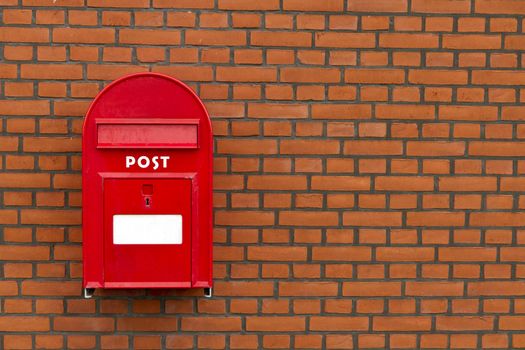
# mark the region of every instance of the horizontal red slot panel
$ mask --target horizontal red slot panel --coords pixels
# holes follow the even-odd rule
[[[150,120],[120,120],[113,122],[109,122],[105,118],[104,121],[97,123],[97,148],[198,148],[198,120]]]

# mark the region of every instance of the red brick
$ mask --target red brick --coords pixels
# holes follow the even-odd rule
[[[401,296],[401,282],[343,282],[343,296],[357,296],[368,297],[391,296]]]
[[[431,328],[431,318],[426,316],[408,316],[404,317],[384,316],[374,316],[372,321],[373,329],[376,331],[429,331]]]
[[[439,45],[439,37],[434,34],[414,34],[392,33],[381,33],[379,36],[379,46],[386,48],[437,48]]]
[[[233,46],[238,46],[246,44],[246,32],[242,31],[231,31],[209,30],[187,30],[185,33],[185,40],[186,44],[193,45],[204,45]]]
[[[306,177],[296,176],[267,175],[266,175],[254,175],[248,177],[248,182],[247,189],[266,190],[306,190]]]
[[[521,14],[525,14],[525,4],[518,0],[477,0],[475,6],[475,12],[485,14],[503,14],[508,13]]]
[[[282,296],[337,296],[338,292],[338,283],[332,282],[279,282],[279,295]]]
[[[525,316],[501,316],[499,319],[499,329],[504,330],[524,330],[525,328]]]
[[[371,118],[371,109],[370,105],[360,104],[328,104],[314,104],[312,107],[312,118],[317,119],[346,119],[350,118],[355,119],[367,119]]]
[[[217,149],[218,153],[231,154],[275,154],[277,151],[277,143],[273,140],[221,140],[218,142]]]
[[[312,176],[311,183],[311,188],[314,190],[326,190],[345,191],[366,190],[370,189],[370,177],[339,176]]]
[[[413,0],[411,6],[412,12],[431,13],[470,13],[471,3],[469,0]]]
[[[9,349],[30,349],[32,348],[31,343],[32,345],[31,336],[29,335],[5,335],[4,338],[3,344],[4,348]]]
[[[283,3],[283,10],[288,11],[339,11],[343,10],[344,4],[344,0],[328,0],[321,2],[306,2],[299,0],[285,0]]]
[[[112,3],[114,2],[109,2],[102,0],[87,0],[87,5],[91,7],[119,8],[121,7],[126,8],[148,8],[150,2],[147,0],[127,0],[122,2]]]
[[[424,119],[435,119],[435,111],[434,106],[424,105],[392,105],[394,104],[385,105],[381,104],[376,106],[376,117],[379,119]]]
[[[492,330],[494,327],[494,316],[436,316],[436,330],[455,331],[465,331],[488,330]]]
[[[502,247],[500,253],[500,260],[504,262],[511,261],[525,261],[525,255],[522,254],[525,253],[525,249],[521,247]]]
[[[195,81],[211,81],[213,73],[211,67],[195,67],[190,71],[187,66],[162,66],[158,67],[154,67],[153,71],[155,72],[164,74],[179,78],[179,79]]]
[[[463,85],[467,83],[468,79],[468,72],[461,70],[434,70],[410,70],[408,79],[410,83],[417,84],[440,85]]]
[[[456,178],[448,177],[439,177],[439,191],[457,191],[461,192],[466,191],[495,191],[497,188],[497,179],[492,177],[454,177]]]
[[[369,321],[367,317],[354,317],[320,316],[312,316],[310,320],[310,331],[343,331],[347,332],[352,331],[364,331],[368,330],[369,325]]]
[[[308,110],[306,105],[296,104],[286,104],[268,103],[264,104],[256,103],[250,103],[248,106],[248,117],[253,118],[306,118],[308,114]]]
[[[434,249],[432,248],[421,248],[387,247],[377,247],[376,250],[376,259],[379,261],[433,261],[435,256]]]
[[[41,28],[35,28],[13,27],[2,27],[0,30],[0,41],[5,42],[11,42],[18,43],[22,42],[27,43],[47,43],[49,39],[49,29]]]
[[[80,138],[52,137],[25,137],[24,140],[24,151],[29,152],[73,152],[80,151],[81,145]]]
[[[336,226],[338,222],[338,218],[339,216],[337,212],[333,212],[309,211],[282,211],[279,215],[279,225],[290,226],[298,225],[305,226]]]
[[[217,211],[215,215],[215,224],[220,225],[257,225],[255,226],[264,225],[274,225],[274,215],[272,212],[258,211],[233,211],[229,212],[221,211]]]
[[[521,50],[521,49],[525,48],[525,36],[509,36],[505,38],[504,45],[505,49]]]
[[[437,281],[435,282],[407,282],[405,288],[405,294],[408,296],[463,296],[464,284],[463,282],[453,282]]]
[[[468,295],[473,296],[512,296],[525,295],[525,283],[521,281],[485,281],[481,282],[468,282]]]
[[[278,331],[282,332],[299,331],[305,331],[305,318],[297,316],[291,317],[278,316],[274,317],[253,316],[249,316],[246,320],[246,331],[270,331],[274,332]]]
[[[16,281],[0,281],[0,295],[3,296],[14,296],[18,295],[18,287]],[[3,260],[7,260],[9,259],[5,259]]]
[[[4,9],[3,14],[3,22],[6,24],[31,24],[32,16],[32,11],[30,10],[26,10]]]
[[[177,8],[200,9],[209,9],[213,8],[213,0],[180,0],[175,3],[170,0],[153,0],[153,7],[158,8]]]
[[[525,76],[525,72],[508,70],[472,70],[472,83],[476,85],[483,85],[487,84],[494,85],[515,85],[522,81]]]
[[[498,114],[497,107],[491,106],[439,106],[439,120],[458,120],[481,121],[492,121],[497,120]]]
[[[398,141],[390,141],[362,140],[357,140],[355,141],[346,141],[344,145],[344,154],[357,155],[381,155],[385,156],[390,155],[401,155],[403,152],[403,147],[402,142]]]
[[[234,0],[219,0],[219,9],[230,10],[244,10],[248,11],[253,10],[278,10],[280,6],[278,0],[270,0],[262,2],[241,2]]]
[[[439,250],[439,260],[444,261],[496,261],[496,253],[497,253],[495,248],[490,248],[474,247],[470,248],[464,247],[440,247]]]
[[[485,142],[481,141],[479,142],[475,141],[469,144],[468,154],[474,156],[489,156],[502,157],[517,156],[521,156],[525,154],[522,150],[522,142]]]
[[[369,261],[371,258],[371,249],[368,247],[314,247],[312,250],[312,260],[317,261],[321,260],[322,261]]]
[[[287,141],[282,141],[280,150],[282,154],[338,154],[340,149],[339,142],[335,141],[326,141],[300,140],[291,140]],[[317,151],[312,151],[315,149]]]
[[[69,24],[80,25],[97,25],[98,22],[97,13],[96,11],[78,11],[72,10],[68,12]],[[52,11],[46,15],[42,20],[48,23],[50,22],[53,24],[59,24],[64,23],[64,12]],[[38,11],[37,13],[37,23],[38,21]]]
[[[125,26],[129,25],[131,21],[131,17],[129,12],[119,11],[105,11],[103,12],[102,13],[102,23],[103,25],[112,26]]]
[[[244,82],[271,82],[276,80],[277,73],[275,68],[265,67],[217,67],[217,81]]]
[[[50,256],[50,252],[48,247],[39,247],[16,245],[4,245],[0,246],[0,250],[3,260],[48,260]]]
[[[276,261],[302,261],[306,260],[307,255],[307,251],[302,247],[249,247],[248,252],[248,260]]]
[[[55,210],[33,209],[24,209],[21,214],[21,224],[35,224],[58,225],[79,225],[81,222],[81,212],[78,210]]]
[[[235,63],[244,64],[261,64],[263,60],[263,57],[262,50],[257,49],[249,50],[239,49],[234,51],[234,59]]]
[[[353,343],[354,339],[353,335],[351,334],[328,334],[325,336],[326,340],[326,345],[328,349],[353,349],[354,347]]]
[[[285,67],[280,70],[281,82],[290,82],[313,83],[317,82],[330,83],[335,83],[341,81],[341,74],[339,69],[333,68],[289,68]]]
[[[48,101],[39,101],[17,100],[2,100],[0,103],[0,113],[7,115],[34,115],[39,116],[44,115],[48,115],[50,110]]]
[[[26,295],[43,296],[78,296],[81,290],[81,286],[79,282],[61,281],[62,282],[46,281],[34,281],[28,280],[23,282],[22,283],[22,294]]]
[[[114,331],[114,320],[110,318],[102,317],[94,317],[90,316],[88,317],[55,317],[53,321],[53,329],[56,331],[74,331],[79,332],[83,331],[94,332],[101,332]]]
[[[520,106],[504,106],[502,110],[502,119],[505,120],[521,120],[524,118],[523,114],[524,108]]]
[[[241,319],[238,317],[229,317],[183,317],[181,321],[181,330],[186,331],[202,331],[206,332],[229,331],[241,331]]]
[[[214,294],[221,296],[273,296],[274,292],[274,284],[271,282],[249,282],[243,281],[235,282],[230,281],[226,282],[216,282],[214,285]]]
[[[382,84],[401,84],[405,82],[405,75],[403,70],[393,69],[368,69],[358,68],[360,69],[347,68],[345,71],[345,82],[350,83]]]
[[[0,175],[0,186],[6,188],[45,188],[50,186],[50,178],[48,174],[39,174],[17,173],[4,173]]]
[[[315,35],[315,47],[342,48],[373,48],[376,44],[376,40],[374,34],[368,33],[347,33],[325,32],[320,32]]]
[[[513,18],[491,18],[490,21],[490,31],[493,32],[516,32],[517,28],[517,21]]]
[[[405,12],[408,10],[407,1],[405,0],[378,0],[374,1],[360,0],[348,0],[348,11],[361,12]]]
[[[501,43],[501,36],[497,35],[476,35],[472,34],[466,35],[455,35],[452,34],[448,35],[443,35],[443,47],[447,49],[461,49],[466,50],[470,49],[474,50],[487,49],[500,49],[502,44]]]
[[[480,212],[481,213],[472,213],[470,217],[470,225],[475,227],[484,226],[500,226],[504,227],[511,226],[519,226],[521,221],[525,219],[525,215],[520,212],[488,212],[484,213]]]
[[[145,29],[121,29],[119,33],[119,42],[123,44],[136,44],[159,45],[176,45],[180,44],[181,38],[180,31],[176,30]],[[110,41],[113,42],[114,38]]]
[[[312,37],[310,33],[302,32],[280,32],[252,31],[251,34],[251,40],[250,42],[252,46],[275,46],[298,47],[312,47]]]
[[[169,332],[177,331],[177,318],[173,317],[163,317],[159,318],[149,317],[122,317],[117,320],[117,330],[120,331],[135,331],[133,332],[142,331]]]
[[[407,213],[407,225],[412,226],[432,226],[436,227],[445,226],[463,226],[465,222],[465,214],[460,212],[442,212],[430,211],[428,212],[411,212]]]
[[[34,316],[4,316],[3,314],[0,318],[0,328],[5,332],[46,332],[50,331],[50,321],[48,317]]]
[[[129,337],[125,335],[105,335],[101,336],[101,347],[105,349],[128,349],[129,347]]]
[[[60,43],[73,43],[96,44],[104,44],[113,43],[115,40],[115,33],[114,29],[106,28],[54,28],[52,34],[53,42]]]
[[[376,178],[375,187],[376,190],[397,191],[432,191],[434,188],[434,181],[432,177],[423,177],[419,176],[417,177],[387,176],[381,177],[381,176]]]
[[[32,92],[26,91],[29,86],[32,87],[32,84],[16,83],[10,83],[6,85],[6,94],[17,96],[33,96]],[[17,74],[16,65],[10,64],[2,64],[0,67],[0,77],[5,78],[16,78]]]

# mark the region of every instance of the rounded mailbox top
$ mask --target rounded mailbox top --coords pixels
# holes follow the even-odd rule
[[[209,117],[203,104],[196,94],[186,85],[178,80],[169,76],[156,73],[146,72],[125,76],[111,83],[98,94],[92,103],[86,115],[84,122],[84,130],[88,124],[94,123],[94,119],[115,118],[140,118],[201,119],[201,125],[210,125]]]

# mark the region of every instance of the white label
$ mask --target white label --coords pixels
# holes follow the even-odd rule
[[[151,157],[145,156],[141,156],[137,157],[133,156],[125,156],[125,162],[126,168],[134,167],[138,167],[143,169],[150,168],[156,170],[161,166],[164,170],[168,165],[168,161],[170,158],[170,156],[155,156]]]
[[[182,244],[182,215],[113,215],[113,243],[116,244]]]

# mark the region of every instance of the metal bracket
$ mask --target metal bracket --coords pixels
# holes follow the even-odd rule
[[[211,298],[213,294],[213,288],[204,288],[204,297],[207,298]]]
[[[83,296],[85,299],[89,299],[93,297],[95,290],[95,288],[84,288],[83,291]]]

